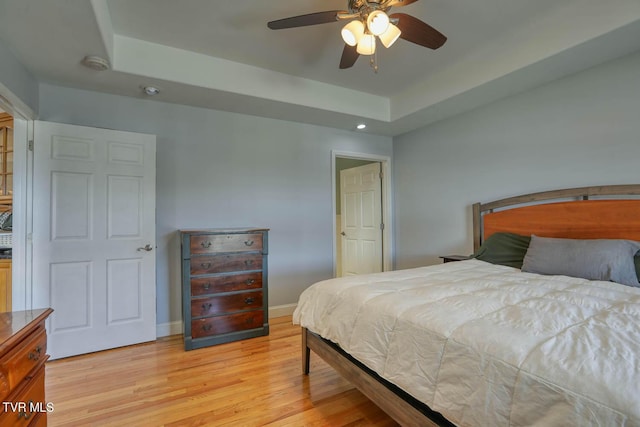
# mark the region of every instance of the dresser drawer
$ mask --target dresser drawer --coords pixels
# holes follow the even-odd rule
[[[262,254],[228,254],[226,255],[204,256],[193,257],[190,261],[190,275],[196,275],[239,271],[258,270],[262,270]]]
[[[204,277],[191,279],[191,295],[196,296],[245,290],[262,288],[262,272],[254,272],[256,273],[238,274],[223,276]]]
[[[45,417],[37,420],[40,424],[36,423],[35,425],[46,425],[45,378],[44,367],[37,371],[32,379],[27,383],[25,387],[13,395],[10,402],[14,405],[20,405],[24,403],[23,407],[14,406],[15,410],[14,412],[10,406],[8,410],[0,414],[0,427],[16,427],[27,426],[38,417]]]
[[[191,236],[190,241],[190,248],[191,254],[198,254],[226,252],[261,251],[263,247],[262,234],[258,233],[254,234],[231,234],[201,235]]]
[[[232,312],[237,311],[261,308],[263,304],[263,295],[262,291],[246,292],[246,293],[219,296],[214,297],[193,299],[191,303],[191,307],[192,317],[199,317]]]
[[[192,327],[191,334],[193,338],[197,338],[226,333],[263,327],[264,317],[264,312],[261,310],[246,312],[229,315],[205,318],[191,321]]]
[[[45,329],[41,327],[16,346],[14,350],[0,360],[0,398],[4,399],[25,377],[31,371],[46,360],[46,347],[47,341]]]
[[[184,321],[184,350],[190,350],[258,336],[269,335],[268,317],[268,229],[254,227],[226,228],[189,229],[180,231],[182,276],[182,309]]]

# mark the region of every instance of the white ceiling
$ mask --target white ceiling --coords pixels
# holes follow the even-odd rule
[[[349,129],[363,121],[369,125],[367,132],[396,135],[640,49],[640,0],[431,0],[423,0],[392,11],[408,13],[432,25],[448,37],[447,43],[435,52],[402,40],[378,54],[379,71],[376,75],[362,56],[351,70],[337,69],[343,47],[339,22],[308,27],[275,31],[267,29],[267,21],[319,11],[346,9],[347,0],[0,0],[0,39],[39,81],[142,98],[141,86],[152,84],[163,89],[157,100]],[[81,58],[90,53],[108,58],[113,68],[98,73],[80,65]]]

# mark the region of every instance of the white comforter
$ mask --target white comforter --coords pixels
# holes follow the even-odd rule
[[[340,345],[343,349],[381,375],[460,426],[589,426],[640,426],[640,289],[612,283],[557,276],[544,276],[474,260],[414,269],[329,280],[312,285],[301,296],[293,318],[295,322]]]

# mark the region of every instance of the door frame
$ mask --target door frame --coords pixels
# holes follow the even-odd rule
[[[33,139],[33,122],[37,117],[36,113],[10,90],[0,82],[0,108],[12,115],[14,119],[14,155],[13,174],[12,241],[12,311],[27,310],[32,309],[31,256],[31,235],[32,213],[31,209],[32,197],[31,187],[33,170],[32,166],[33,158],[32,153],[28,148],[28,141]]]
[[[380,163],[383,176],[382,179],[382,221],[384,225],[382,236],[383,271],[389,271],[393,269],[393,227],[392,208],[391,203],[392,199],[391,172],[391,157],[387,156],[365,153],[331,150],[331,172],[332,194],[332,219],[333,229],[332,238],[333,244],[332,248],[333,254],[333,277],[336,277],[337,271],[337,245],[336,202],[337,193],[336,170],[336,158],[345,158],[370,161]]]

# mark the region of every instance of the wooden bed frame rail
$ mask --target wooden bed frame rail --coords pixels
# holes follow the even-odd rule
[[[340,374],[386,413],[402,426],[409,427],[455,427],[440,414],[433,411],[413,397],[379,376],[374,372],[342,350],[339,346],[321,337],[305,328],[302,328],[302,347],[303,351],[302,368],[304,374],[308,376],[310,368],[310,351],[312,350]]]

